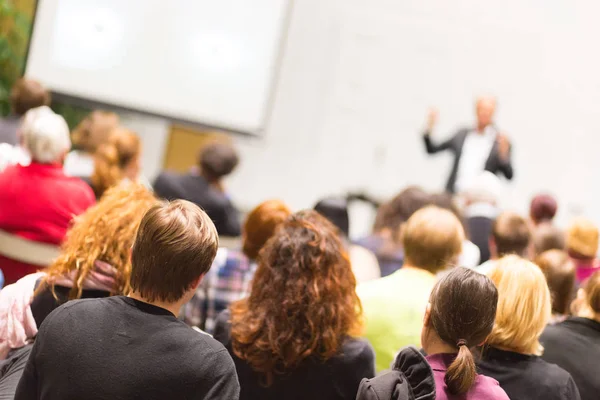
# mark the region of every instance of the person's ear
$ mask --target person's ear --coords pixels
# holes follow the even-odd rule
[[[490,253],[491,258],[493,259],[498,257],[496,244],[495,241],[491,235],[488,241],[488,242]]]
[[[428,303],[426,308],[423,320],[423,326],[428,327],[430,324],[431,306],[431,303]]]
[[[197,278],[190,284],[190,290],[196,291],[201,282],[205,275],[204,273]]]

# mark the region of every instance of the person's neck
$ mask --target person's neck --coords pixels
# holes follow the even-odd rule
[[[479,134],[483,134],[488,125],[477,124],[476,131]]]
[[[153,301],[149,301],[141,296],[138,292],[133,291],[127,296],[133,299],[165,309],[171,313],[176,316],[179,314],[180,310],[183,305],[184,301],[181,300],[173,303],[171,302],[157,301],[159,300]]]
[[[426,346],[423,346],[427,354],[429,355],[445,353],[449,353],[451,354],[458,353],[458,349],[455,347],[444,342],[440,340],[434,340]]]
[[[597,322],[600,322],[600,314],[593,311],[589,305],[585,304],[576,314],[577,317],[585,318],[588,319],[593,320]]]
[[[424,268],[418,267],[410,263],[405,261],[405,263],[402,267],[402,269],[406,270],[410,270],[417,271],[429,274],[431,275],[435,275],[435,272],[433,272],[429,270]]]

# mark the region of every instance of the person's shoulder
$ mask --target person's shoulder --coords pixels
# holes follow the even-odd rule
[[[555,382],[558,387],[562,387],[568,383],[572,379],[571,375],[567,371],[555,364],[548,362],[544,360],[540,357],[536,357],[536,365],[537,373],[541,376],[546,377],[548,382]]]
[[[343,358],[349,362],[354,363],[360,364],[365,363],[374,363],[375,353],[373,348],[371,344],[366,339],[350,337],[343,343],[340,354]]]
[[[509,400],[509,398],[505,391],[501,388],[499,382],[495,379],[491,377],[479,374],[477,375],[476,388],[474,388],[478,395],[484,398],[492,400]]]

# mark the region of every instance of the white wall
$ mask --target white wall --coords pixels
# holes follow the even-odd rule
[[[441,114],[439,137],[443,137],[462,124],[473,123],[473,99],[478,93],[491,92],[498,95],[500,104],[497,122],[513,141],[516,178],[507,188],[505,205],[523,212],[531,196],[542,189],[560,195],[563,222],[575,213],[583,212],[600,223],[600,207],[595,203],[600,194],[600,170],[595,166],[599,145],[597,131],[600,106],[600,58],[593,48],[595,38],[600,37],[600,29],[595,20],[600,4],[591,1],[547,2],[540,0],[508,0],[503,2],[392,0],[296,0],[272,115],[267,131],[261,139],[237,138],[243,162],[228,184],[234,199],[243,207],[250,207],[269,197],[280,197],[295,208],[310,207],[319,197],[354,189],[364,189],[379,195],[389,196],[408,184],[416,183],[431,189],[442,189],[451,160],[447,154],[432,158],[425,156],[419,133],[428,105],[439,106]],[[159,155],[164,133],[142,134],[147,138],[146,151]],[[145,166],[155,172],[154,159],[147,158]]]

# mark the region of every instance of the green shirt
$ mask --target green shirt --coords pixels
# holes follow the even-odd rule
[[[366,282],[358,286],[357,291],[363,306],[365,322],[365,336],[373,346],[376,356],[376,368],[378,372],[389,368],[399,350],[408,345],[420,346],[420,337],[425,310],[429,300],[430,293],[436,281],[436,276],[425,270],[411,267],[405,267],[390,275],[380,279]]]

